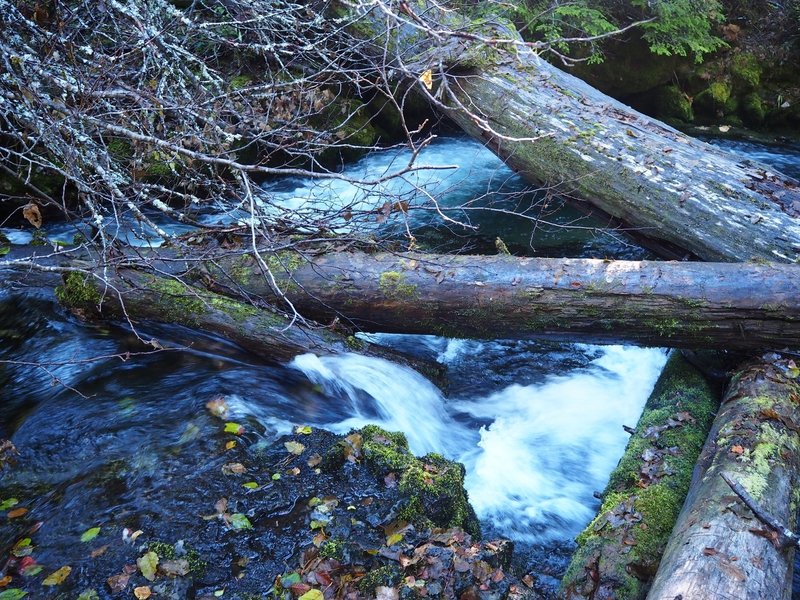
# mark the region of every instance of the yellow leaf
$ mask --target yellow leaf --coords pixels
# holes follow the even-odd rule
[[[425,86],[428,90],[432,90],[432,70],[427,70],[420,76],[420,80]]]
[[[298,455],[302,454],[305,449],[304,445],[298,442],[292,441],[283,443],[286,449],[290,454]]]
[[[146,600],[152,596],[152,592],[149,586],[139,586],[141,587],[136,587],[133,591],[135,597],[139,600]]]
[[[66,578],[72,570],[70,566],[63,566],[56,571],[51,574],[42,581],[42,585],[47,586],[53,586],[61,584]]]

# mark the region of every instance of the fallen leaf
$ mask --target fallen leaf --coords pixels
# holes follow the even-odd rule
[[[299,597],[299,600],[324,600],[323,594],[320,590],[316,589],[312,589]]]
[[[100,533],[101,529],[100,527],[94,527],[85,531],[80,537],[80,541],[84,543],[88,542],[94,539]]]
[[[24,515],[28,512],[27,508],[21,507],[23,508],[17,508],[9,511],[7,514],[8,519],[12,519],[20,517]]]
[[[744,448],[740,445],[735,445],[730,448],[731,453],[732,453],[736,455],[740,455],[744,453]]]
[[[67,577],[70,573],[72,569],[70,566],[63,566],[48,576],[42,581],[42,585],[47,586],[51,586],[60,585]]]
[[[4,500],[0,505],[0,511],[5,511],[19,503],[18,499],[13,497]]]
[[[137,559],[136,563],[143,576],[150,581],[154,581],[156,576],[156,571],[159,561],[159,556],[154,552],[150,551]]]
[[[21,558],[27,556],[31,554],[33,550],[33,546],[31,544],[31,538],[23,538],[16,542],[13,547],[11,553],[16,557]]]
[[[299,475],[301,471],[297,466],[286,471],[287,474],[295,476]]]
[[[294,455],[298,455],[302,454],[305,449],[304,445],[298,442],[294,441],[289,441],[284,443],[286,450],[290,453]]]
[[[0,579],[0,587],[4,587],[8,585],[12,581],[12,577],[7,575],[1,578]]]
[[[23,207],[23,217],[32,225],[38,230],[42,225],[42,216],[38,206],[34,203],[30,202]]]
[[[96,558],[100,556],[106,552],[108,550],[109,546],[107,544],[97,548],[90,553],[91,558]]]
[[[11,588],[0,593],[0,600],[18,600],[26,596],[27,592],[17,588]]]
[[[226,441],[225,448],[226,450],[230,450],[236,447],[237,443],[235,440],[231,440],[227,442]]]
[[[309,426],[297,426],[295,430],[296,435],[297,434],[302,434],[307,435],[312,433],[312,428]]]
[[[307,462],[308,466],[312,468],[315,467],[321,463],[322,459],[321,455],[315,453],[309,458]]]
[[[428,90],[432,90],[432,71],[429,69],[422,73],[419,79],[425,86]]]
[[[245,473],[248,470],[240,463],[228,463],[222,466],[222,473],[226,475],[239,474]]]
[[[237,435],[241,435],[245,433],[245,430],[243,426],[237,423],[233,422],[226,422],[224,428],[224,432],[233,434]]]
[[[250,521],[243,513],[237,513],[230,516],[230,524],[233,529],[237,530],[248,529],[252,529],[253,527]]]
[[[83,591],[77,598],[76,600],[99,600],[99,595],[96,590],[92,589],[88,589]]]
[[[133,592],[135,597],[139,600],[146,600],[152,596],[152,592],[149,586],[142,586],[134,588]]]
[[[160,561],[158,567],[158,571],[164,575],[169,577],[184,576],[190,572],[190,566],[187,559],[165,559]]]
[[[119,593],[123,591],[126,587],[130,578],[130,574],[120,574],[118,575],[112,576],[107,579],[107,584],[111,590],[112,593]]]
[[[206,408],[210,411],[212,415],[220,418],[224,418],[227,416],[229,409],[226,401],[224,397],[220,396],[213,399],[206,403]]]
[[[256,489],[259,487],[258,483],[254,481],[250,481],[250,482],[243,483],[242,486],[248,489]]]

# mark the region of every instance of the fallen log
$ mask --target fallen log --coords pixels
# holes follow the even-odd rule
[[[685,360],[679,352],[673,352],[645,406],[638,424],[617,467],[611,474],[598,515],[577,538],[578,546],[561,584],[560,597],[572,600],[596,598],[626,598],[630,600],[644,598],[657,569],[663,551],[688,491],[694,465],[702,448],[718,404],[718,398],[700,373]]]
[[[293,253],[265,255],[264,260],[286,296],[301,313],[324,324],[336,319],[361,331],[411,333],[476,338],[543,338],[604,343],[621,342],[672,347],[745,349],[794,347],[800,338],[800,269],[793,265],[626,261],[520,258],[509,256],[462,256],[419,254],[370,254],[359,252],[340,252],[305,258]],[[216,291],[275,300],[275,292],[253,257],[245,254],[207,264]]]
[[[790,529],[794,529],[797,507],[797,490],[800,485],[800,390],[795,363],[772,356],[768,360],[753,364],[739,372],[730,385],[698,462],[687,499],[671,536],[649,595],[649,600],[673,600],[677,598],[790,599],[792,585],[793,547],[783,547],[779,533],[757,518],[723,478],[723,473],[741,486],[759,506]]]
[[[681,248],[706,261],[734,261],[761,260],[793,262],[800,256],[800,182],[770,168],[692,138],[613,99],[538,57],[536,45],[524,44],[512,25],[497,18],[472,21],[431,1],[400,4],[393,16],[383,3],[369,3],[356,29],[378,39],[377,54],[388,44],[398,56],[391,66],[411,78],[420,78],[419,89],[467,133],[482,142],[530,182],[573,199],[582,200],[637,229],[641,235]],[[426,93],[424,73],[431,74],[431,91]]]
[[[102,277],[83,271],[66,271],[63,276],[63,284],[55,289],[57,299],[79,317],[112,319],[128,323],[135,331],[141,322],[150,321],[180,325],[222,337],[267,362],[285,362],[303,353],[336,354],[355,351],[405,364],[416,369],[434,381],[441,380],[443,372],[441,365],[429,362],[334,332],[320,326],[314,327],[297,322],[269,307],[260,307],[185,284],[177,277],[158,276],[129,269],[116,272],[111,270]],[[141,340],[157,348],[164,347],[159,340]]]

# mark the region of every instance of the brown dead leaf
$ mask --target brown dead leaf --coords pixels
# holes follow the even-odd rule
[[[744,448],[740,445],[735,445],[731,447],[730,452],[733,454],[738,455],[742,455],[744,452]]]
[[[37,229],[41,227],[43,222],[41,213],[39,207],[35,203],[31,202],[23,206],[23,217],[27,220]]]
[[[13,519],[18,518],[28,513],[28,508],[21,507],[9,511],[7,514],[7,519]]]
[[[704,548],[703,553],[706,556],[715,556],[719,553],[718,552],[715,548],[711,547],[708,547]]]
[[[107,544],[93,550],[90,554],[91,558],[96,558],[100,556],[108,550],[109,546]]]
[[[1,578],[0,579],[0,587],[4,587],[8,585],[12,581],[12,577],[7,575]]]
[[[321,455],[320,455],[316,453],[309,458],[307,462],[308,466],[312,468],[317,466],[321,463],[322,459]]]
[[[242,463],[228,463],[222,466],[222,473],[226,475],[239,474],[244,474],[247,470]]]
[[[116,594],[122,592],[127,586],[130,578],[130,574],[120,574],[112,576],[107,579],[107,583],[112,593]]]
[[[185,558],[181,559],[163,559],[158,562],[158,572],[168,577],[173,577],[184,576],[188,574],[190,570],[189,561]]]

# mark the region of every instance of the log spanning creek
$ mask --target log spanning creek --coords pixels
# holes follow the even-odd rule
[[[603,489],[628,440],[624,425],[633,428],[667,358],[665,349],[530,342],[454,340],[430,336],[374,335],[369,339],[446,367],[446,393],[409,367],[354,353],[326,358],[307,353],[282,366],[266,365],[224,341],[186,328],[143,324],[139,333],[186,348],[119,359],[116,355],[141,348],[126,327],[82,323],[69,316],[43,291],[12,290],[0,283],[0,361],[0,396],[0,438],[10,439],[18,453],[0,474],[0,550],[36,587],[30,598],[130,598],[133,587],[113,588],[127,575],[123,565],[136,561],[139,544],[157,542],[180,554],[185,545],[206,566],[190,583],[151,583],[159,598],[267,598],[277,576],[289,570],[301,541],[284,542],[271,531],[325,522],[313,498],[289,500],[292,468],[269,463],[277,439],[307,426],[343,434],[368,424],[405,433],[413,454],[439,453],[466,466],[465,485],[485,538],[504,537],[516,542],[516,569],[535,578],[540,593],[555,589],[580,531],[593,517],[600,503],[593,494]],[[458,156],[457,174],[435,171],[412,183],[442,197],[447,205],[466,204],[461,216],[480,229],[455,232],[432,218],[418,222],[418,236],[440,252],[463,246],[475,252],[491,251],[498,236],[514,254],[643,258],[649,254],[622,234],[599,233],[596,221],[579,220],[580,229],[561,228],[579,219],[577,213],[538,206],[556,226],[542,226],[503,210],[479,211],[479,207],[534,205],[521,182],[489,153],[465,138],[436,141],[420,158],[426,164],[449,164]],[[800,177],[800,148],[718,141],[732,150]],[[269,189],[284,202],[325,201],[322,195],[363,194],[365,203],[377,192],[349,190],[340,181],[312,189],[310,181],[286,180]],[[355,174],[381,171],[403,156],[375,155],[349,167]],[[235,590],[244,582],[258,580],[264,586],[253,596]],[[27,243],[28,232],[2,229],[14,243]],[[64,568],[62,582],[41,585],[39,580]],[[348,506],[359,519],[371,500]],[[271,464],[268,473],[255,470],[247,460]],[[53,226],[49,236],[67,235],[68,228]],[[247,495],[263,497],[247,511]],[[224,405],[224,420],[214,411]],[[229,482],[237,478],[235,497]],[[131,239],[144,235],[131,228]]]

